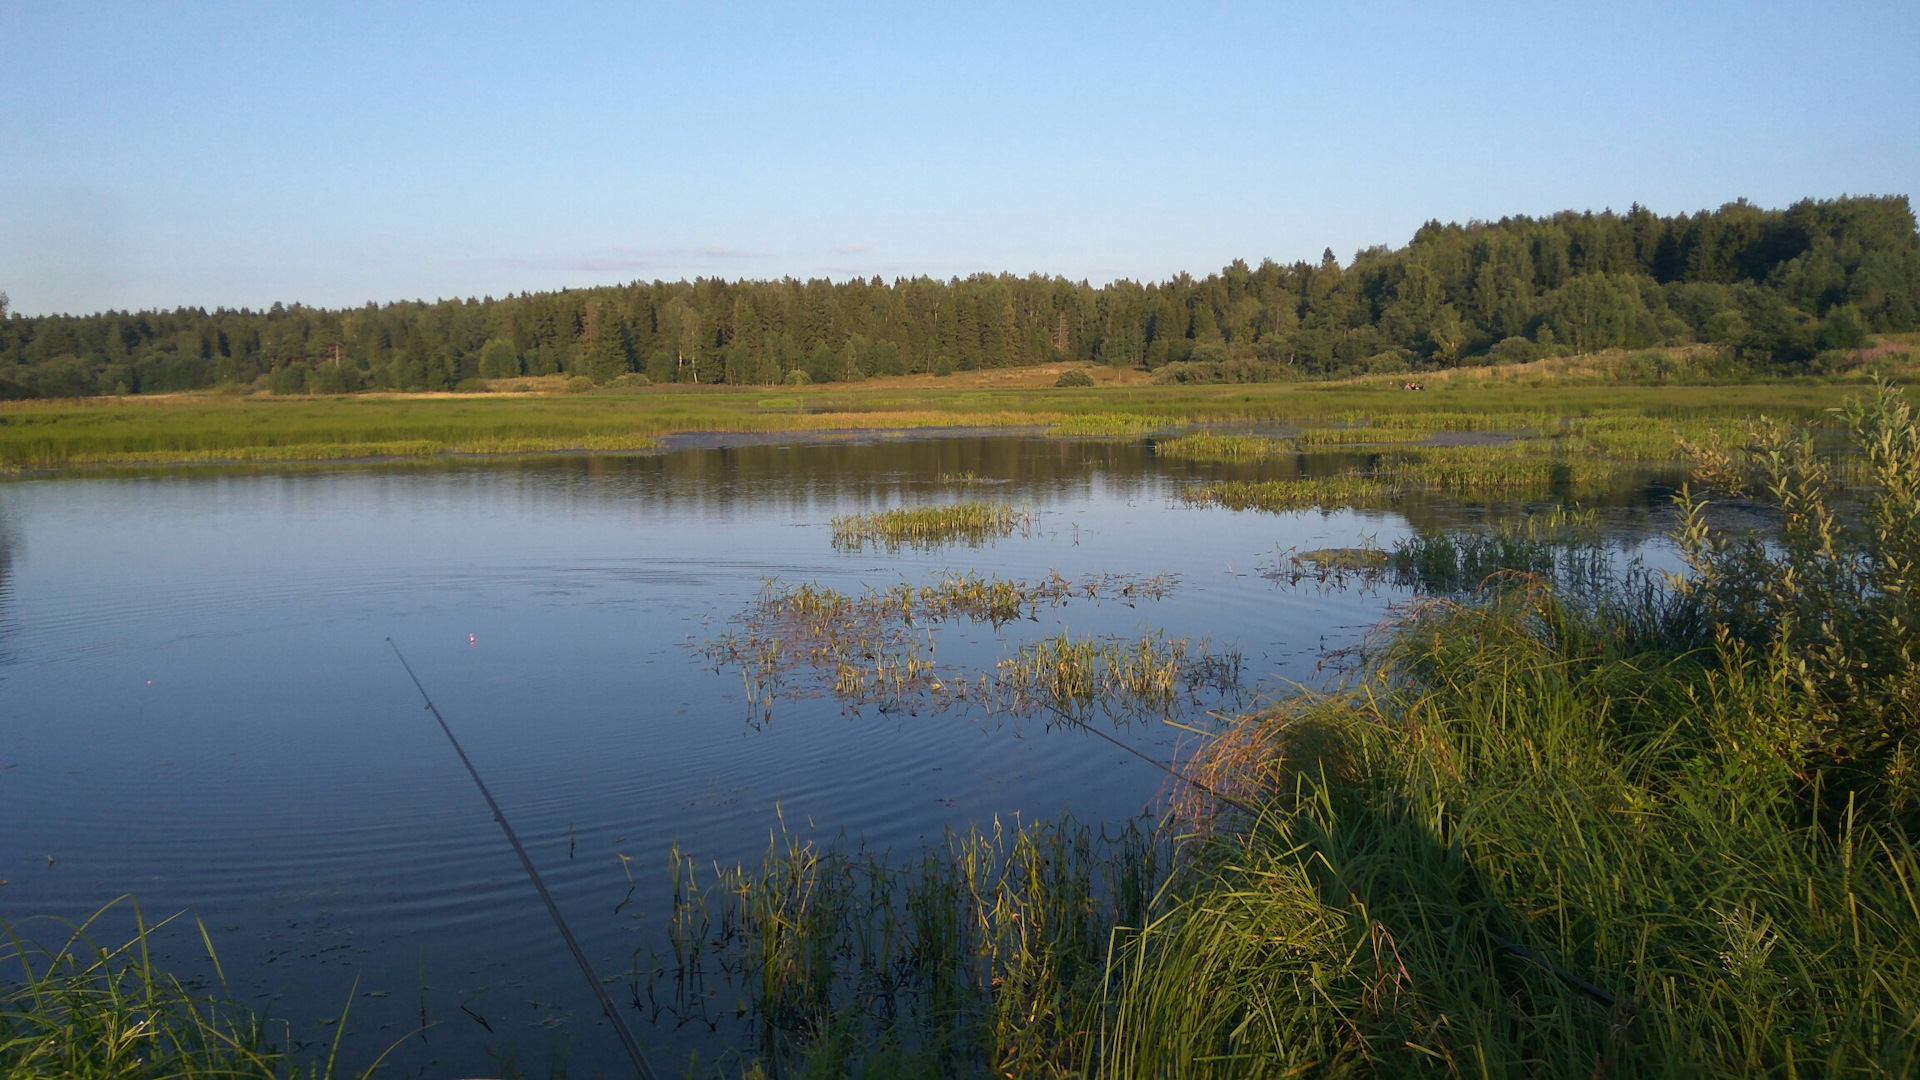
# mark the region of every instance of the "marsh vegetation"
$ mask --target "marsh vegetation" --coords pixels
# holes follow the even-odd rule
[[[1174,578],[1097,574],[1071,580],[1055,574],[1036,580],[1011,580],[968,573],[944,573],[928,585],[907,583],[855,597],[809,583],[791,586],[771,581],[729,630],[696,646],[709,663],[739,671],[754,722],[766,723],[782,697],[830,695],[849,709],[872,705],[884,712],[972,712],[979,715],[1078,723],[1096,714],[1116,721],[1172,716],[1191,701],[1235,693],[1240,687],[1241,660],[1237,652],[1152,631],[1130,639],[1059,633],[1020,645],[994,664],[942,664],[937,658],[939,625],[957,619],[998,628],[1071,603],[1134,603],[1161,599],[1178,585]]]
[[[1538,556],[1553,545],[1586,545],[1594,522],[1581,512],[1556,512],[1447,541],[1416,538],[1390,551],[1302,556],[1301,566],[1412,576],[1451,593],[1405,607],[1358,655],[1348,684],[1212,723],[1178,766],[1186,780],[1159,825],[1100,840],[1069,820],[953,838],[915,860],[790,840],[684,896],[677,933],[713,946],[674,977],[721,1002],[739,994],[749,1066],[781,1075],[1484,1075],[1907,1075],[1920,1065],[1920,855],[1911,838],[1920,818],[1920,674],[1915,571],[1920,559],[1920,429],[1901,393],[1883,387],[1839,416],[1859,458],[1849,486],[1806,428],[1774,427],[1698,458],[1700,487],[1682,492],[1676,542],[1688,569],[1672,577],[1587,565],[1576,583]],[[1778,527],[1766,534],[1712,524],[1721,499],[1770,507]],[[1064,642],[1034,649],[1041,679]]]

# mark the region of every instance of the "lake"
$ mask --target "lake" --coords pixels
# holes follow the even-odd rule
[[[689,440],[656,454],[249,471],[208,470],[15,478],[0,487],[0,918],[81,917],[129,893],[149,921],[186,912],[158,934],[163,960],[211,980],[195,918],[205,924],[234,997],[289,1020],[299,1037],[324,1048],[348,1005],[342,1060],[359,1068],[384,1052],[394,1074],[486,1075],[509,1050],[534,1073],[558,1050],[578,1075],[619,1074],[625,1060],[522,870],[387,641],[400,647],[516,827],[591,959],[609,977],[644,967],[665,942],[669,851],[675,843],[700,865],[758,859],[773,832],[840,837],[909,856],[953,828],[1072,814],[1083,822],[1119,822],[1156,809],[1167,776],[1088,732],[963,710],[850,710],[829,695],[779,700],[770,719],[754,713],[739,671],[708,661],[698,646],[728,630],[769,581],[822,584],[853,594],[966,569],[1011,578],[1172,575],[1165,598],[1074,601],[1004,627],[952,624],[938,628],[940,662],[986,672],[1021,643],[1052,633],[1184,636],[1242,654],[1243,692],[1213,703],[1243,708],[1319,678],[1327,654],[1352,645],[1405,594],[1282,586],[1260,574],[1291,550],[1390,542],[1412,529],[1474,520],[1477,509],[1428,502],[1397,512],[1266,514],[1185,508],[1176,497],[1182,481],[1341,467],[1336,456],[1253,469],[1156,460],[1148,442],[940,434],[804,442]],[[1031,508],[1032,528],[978,547],[836,549],[829,521],[852,512],[984,497]],[[1659,490],[1622,490],[1606,513],[1627,552],[1660,526]],[[659,1073],[718,1037],[628,1014]],[[1164,761],[1184,733],[1161,722],[1112,728],[1125,743]],[[108,915],[102,941],[130,934],[130,912]],[[28,921],[20,928],[49,939],[57,927]]]

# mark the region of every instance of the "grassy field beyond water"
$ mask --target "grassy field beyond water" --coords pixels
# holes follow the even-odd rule
[[[107,464],[242,463],[647,449],[663,436],[691,432],[796,433],[954,427],[1036,427],[1057,435],[1118,437],[1199,424],[1294,422],[1319,426],[1365,418],[1432,416],[1433,429],[1457,430],[1464,416],[1525,414],[1532,419],[1605,415],[1638,418],[1777,416],[1802,419],[1842,400],[1849,387],[1834,380],[1810,378],[1753,383],[1693,384],[1597,377],[1559,361],[1507,368],[1463,369],[1428,380],[1426,392],[1405,392],[1399,380],[1376,378],[1334,382],[1201,386],[1117,384],[1075,389],[925,379],[783,388],[675,386],[569,394],[358,395],[331,397],[202,394],[0,403],[0,468],[53,468]],[[1320,435],[1330,445],[1356,437]]]

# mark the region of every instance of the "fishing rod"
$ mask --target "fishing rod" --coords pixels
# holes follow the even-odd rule
[[[542,878],[501,809],[397,645],[390,637],[386,639],[424,700],[426,709],[431,712],[485,800],[516,854],[572,955],[596,996],[607,1019],[614,1029],[640,1080],[655,1080],[655,1075],[649,1067],[635,1038],[620,1015],[562,915]]]

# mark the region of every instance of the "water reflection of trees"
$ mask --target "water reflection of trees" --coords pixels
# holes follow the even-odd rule
[[[365,466],[355,470],[374,479],[378,497],[402,498],[422,480],[449,490],[508,492],[536,507],[574,508],[627,506],[638,500],[665,507],[719,511],[764,507],[816,513],[954,498],[990,499],[1042,507],[1094,491],[1123,500],[1172,497],[1186,483],[1330,476],[1367,466],[1374,455],[1364,452],[1314,452],[1237,462],[1203,462],[1156,456],[1151,438],[1110,440],[1049,438],[1032,435],[958,435],[886,437],[865,433],[858,436],[782,442],[750,436],[706,436],[714,445],[683,445],[655,453],[417,461]],[[1673,489],[1651,472],[1598,498],[1583,494],[1582,505],[1608,507],[1622,538],[1641,538],[1665,528],[1659,521]],[[1386,510],[1367,510],[1365,516],[1401,518],[1418,531],[1449,530],[1517,509],[1513,503],[1488,504],[1428,494],[1411,494]],[[242,471],[269,474],[294,484],[342,474],[339,465],[169,471],[175,482],[221,484]]]
[[[1303,453],[1251,462],[1213,463],[1156,457],[1150,440],[1080,440],[1017,436],[978,436],[876,439],[868,435],[859,439],[685,447],[655,454],[591,456],[463,463],[446,468],[523,477],[534,487],[569,498],[623,500],[642,494],[652,498],[725,507],[737,503],[803,508],[815,504],[878,503],[922,499],[938,491],[1042,505],[1098,485],[1103,492],[1124,498],[1170,496],[1183,483],[1336,475],[1366,465],[1367,453]],[[1444,497],[1413,495],[1393,507],[1417,528],[1446,528],[1483,510],[1482,506]],[[1651,472],[1597,499],[1583,498],[1583,505],[1647,510],[1664,506],[1672,490]]]
[[[9,665],[14,661],[8,643],[16,630],[13,590],[13,559],[19,544],[19,538],[11,523],[5,506],[0,504],[0,665]]]

